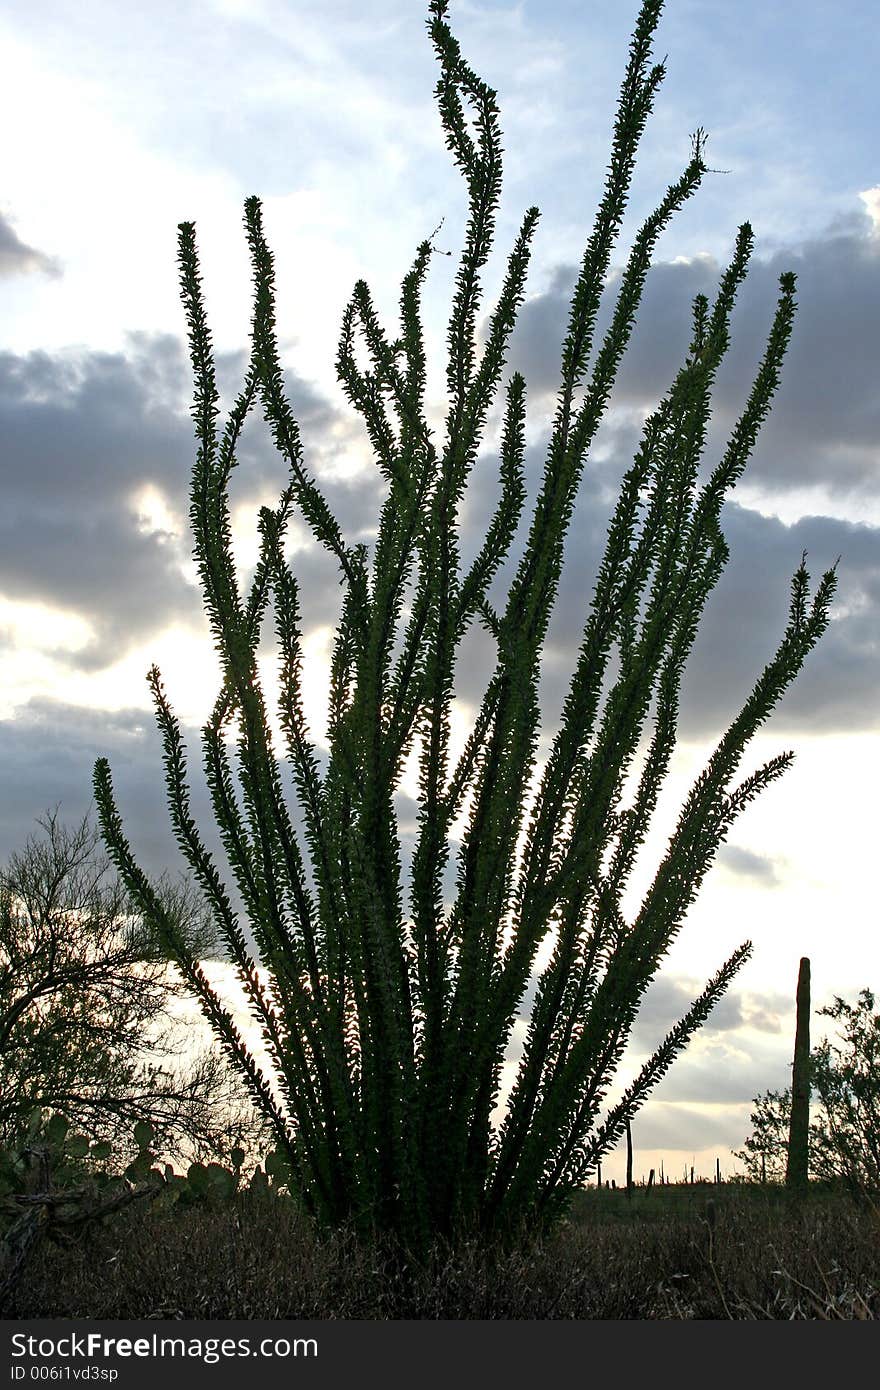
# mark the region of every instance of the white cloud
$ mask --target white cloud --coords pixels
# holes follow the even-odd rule
[[[875,235],[880,234],[880,184],[859,193],[859,197],[864,204],[872,223],[873,230]]]

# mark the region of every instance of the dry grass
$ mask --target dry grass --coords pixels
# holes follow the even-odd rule
[[[383,1319],[718,1319],[872,1319],[880,1316],[880,1228],[875,1211],[835,1194],[813,1194],[802,1204],[787,1203],[783,1196],[734,1188],[713,1193],[711,1208],[699,1188],[640,1195],[586,1193],[568,1222],[553,1237],[504,1250],[469,1244],[452,1254],[438,1249],[426,1265],[414,1268],[390,1248],[366,1250],[344,1235],[318,1239],[290,1202],[247,1194],[219,1208],[128,1213],[90,1236],[88,1244],[59,1249],[46,1246],[32,1259],[5,1317]]]

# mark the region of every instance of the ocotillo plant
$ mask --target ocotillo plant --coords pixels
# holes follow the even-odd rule
[[[792,1092],[786,1176],[786,1186],[803,1189],[808,1183],[810,1082],[810,959],[804,956],[800,961],[796,997],[796,1029],[792,1073]]]
[[[597,312],[627,203],[638,145],[665,69],[650,58],[662,0],[643,0],[632,39],[615,122],[609,171],[573,295],[544,470],[520,559],[506,594],[496,595],[525,508],[525,381],[515,372],[507,382],[500,450],[500,497],[475,560],[465,567],[458,539],[463,501],[505,370],[507,348],[524,289],[538,209],[525,212],[496,304],[480,326],[482,270],[490,253],[501,186],[502,149],[496,93],[469,67],[447,22],[448,0],[431,0],[428,25],[441,69],[436,94],[448,147],[467,187],[468,218],[448,327],[447,410],[442,435],[429,426],[421,300],[433,245],[423,241],[401,286],[399,333],[385,331],[366,283],[358,281],[344,314],[337,363],[339,380],[365,424],[387,491],[372,546],[349,545],[307,465],[297,423],[284,394],[274,321],[274,266],[257,197],[244,204],[254,281],[253,348],[243,387],[223,432],[193,224],[179,226],[180,277],[196,385],[191,517],[199,572],[224,679],[203,735],[204,768],[226,854],[250,925],[249,935],[191,816],[185,742],[156,668],[149,676],[163,742],[169,809],[177,839],[215,914],[264,1037],[273,1073],[262,1072],[196,960],[184,950],[125,837],[106,760],[96,763],[95,788],[105,840],[127,885],[154,922],[287,1154],[291,1188],[321,1220],[395,1232],[416,1246],[436,1232],[491,1231],[556,1211],[623,1132],[627,1121],[703,1021],[752,947],[746,942],[726,962],[603,1119],[600,1113],[641,1001],[735,816],[791,762],[781,754],[736,784],[740,758],[826,626],[835,577],[825,574],[811,603],[803,559],[793,579],[789,621],[776,651],[692,788],[640,909],[626,919],[621,900],[675,748],[680,680],[705,603],[729,556],[719,523],[724,496],[739,478],[776,389],[795,310],[795,275],[784,273],[763,359],[723,455],[699,485],[714,376],[727,349],[730,314],[753,247],[752,228],[743,224],[714,301],[694,299],[692,343],[623,477],[567,697],[546,761],[539,760],[539,667],[583,469],[627,346],[657,238],[707,173],[699,131],[688,164],[638,231],[624,266],[608,331],[597,338]],[[294,508],[338,564],[343,600],[331,666],[327,766],[321,766],[303,714],[300,589],[284,555],[285,533]],[[227,487],[244,418],[257,398],[291,474],[276,508],[261,510],[259,560],[247,593],[235,578]],[[449,726],[461,640],[473,622],[483,623],[498,654],[462,755],[452,758]],[[286,801],[257,668],[257,648],[268,607],[273,606],[280,662],[280,714],[304,832]],[[418,833],[410,873],[405,877],[393,794],[412,750],[419,761]],[[502,1096],[502,1068],[523,995],[539,975],[520,1067],[508,1096]],[[452,902],[444,901],[443,874],[454,852],[459,870]],[[549,940],[553,952],[538,971],[538,948]],[[463,815],[466,827],[456,849],[452,826]]]

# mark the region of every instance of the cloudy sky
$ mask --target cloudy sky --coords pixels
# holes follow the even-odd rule
[[[278,323],[286,378],[311,462],[351,538],[368,538],[380,496],[364,438],[336,385],[333,362],[340,315],[356,278],[366,277],[389,324],[415,246],[445,218],[437,247],[457,249],[465,203],[431,97],[436,71],[419,0],[160,0],[122,9],[106,0],[8,0],[0,20],[5,69],[0,108],[7,133],[0,186],[0,440],[4,503],[0,515],[0,740],[5,791],[0,808],[0,856],[20,845],[48,805],[72,819],[89,809],[93,759],[108,754],[131,838],[149,867],[175,866],[144,672],[155,660],[194,739],[216,691],[217,668],[195,585],[185,513],[192,452],[191,381],[175,262],[177,222],[195,220],[225,402],[237,392],[248,346],[250,274],[242,223],[243,198],[257,193],[276,258]],[[749,469],[723,516],[732,560],[711,601],[686,679],[679,750],[651,844],[659,852],[682,795],[773,649],[786,615],[788,580],[804,549],[814,577],[841,557],[833,624],[752,750],[752,763],[792,747],[796,766],[739,821],[643,1010],[628,1065],[650,1049],[724,957],[748,935],[756,950],[729,997],[633,1126],[640,1172],[662,1156],[673,1174],[694,1160],[707,1171],[745,1138],[750,1097],[788,1080],[798,957],[812,957],[815,1003],[880,982],[876,902],[880,568],[880,171],[876,158],[878,35],[873,0],[669,0],[655,48],[669,66],[642,149],[617,265],[636,226],[687,161],[693,129],[707,127],[712,174],[663,236],[610,412],[584,480],[557,617],[547,646],[543,695],[549,729],[559,705],[616,483],[637,442],[637,423],[666,388],[687,347],[692,294],[713,291],[740,221],[752,221],[756,255],[733,317],[733,346],[719,378],[708,461],[738,414],[769,327],[780,270],[797,271],[799,311],[782,387]],[[508,163],[490,291],[526,205],[543,211],[511,361],[526,373],[531,411],[529,469],[534,493],[571,289],[604,176],[613,107],[636,5],[584,0],[456,0],[451,19],[474,66],[498,89]],[[328,643],[336,611],[334,573],[295,527],[296,565],[306,593],[309,716],[320,740]],[[256,508],[274,499],[284,477],[263,426],[246,430],[233,496],[236,551],[244,571],[254,560]],[[433,410],[442,415],[443,325],[455,258],[435,257],[428,290]],[[465,521],[474,540],[494,473],[490,443]],[[476,661],[460,685],[462,728],[479,691]]]

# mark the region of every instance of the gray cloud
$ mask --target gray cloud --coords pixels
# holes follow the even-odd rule
[[[653,1050],[671,1028],[686,1014],[694,1000],[702,991],[704,984],[694,980],[661,975],[646,990],[631,1037],[633,1046],[647,1051]],[[728,991],[717,1004],[701,1029],[701,1035],[728,1031],[739,1027],[745,1022],[739,993]]]
[[[736,875],[753,881],[764,887],[775,887],[780,881],[774,862],[769,858],[735,845],[724,844],[718,851],[717,862],[730,872]]]
[[[880,586],[880,532],[875,528],[825,517],[806,517],[790,527],[732,503],[725,507],[722,525],[731,549],[731,562],[707,604],[705,615],[683,683],[682,726],[691,737],[711,732],[736,713],[779,640],[786,620],[790,578],[804,550],[815,584],[821,572],[840,556],[838,592],[830,626],[773,715],[772,728],[820,731],[877,728],[879,712],[876,693],[880,685],[880,649],[877,639]]]
[[[773,1083],[774,1074],[782,1085],[789,1061],[790,1040],[793,1035],[795,1001],[793,996],[733,989],[724,994],[700,1029],[697,1040],[675,1064],[651,1096],[659,1100],[733,1104],[745,1103]],[[661,973],[645,993],[629,1042],[638,1053],[650,1054],[670,1030],[686,1013],[705,983],[690,977]],[[730,1055],[728,1035],[742,1028],[766,1037],[749,1041],[750,1062],[744,1065],[741,1053]]]
[[[652,1100],[659,1103],[676,1102],[721,1105],[747,1105],[768,1084],[763,1077],[774,1074],[767,1066],[766,1060],[745,1062],[741,1055],[731,1056],[724,1047],[710,1047],[698,1054],[690,1053],[674,1065],[652,1093]],[[779,1069],[779,1078],[784,1078],[784,1062]]]
[[[777,399],[749,465],[748,480],[771,491],[820,486],[840,495],[880,492],[880,402],[876,389],[880,311],[880,237],[871,234],[868,217],[841,218],[825,235],[753,263],[733,313],[731,347],[719,374],[715,397],[715,425],[709,440],[709,457],[718,450],[743,406],[774,313],[779,273],[790,269],[797,272],[799,309]],[[686,262],[656,263],[649,272],[636,326],[615,387],[613,405],[650,407],[666,391],[687,350],[691,331],[690,306],[697,291],[714,296],[722,267],[709,256]],[[573,266],[559,266],[544,291],[524,303],[512,342],[512,364],[522,370],[532,393],[556,392],[560,349],[566,330],[570,298],[577,272]],[[604,299],[598,329],[606,327],[617,282],[614,276]]]
[[[142,854],[145,868],[156,873],[179,862],[165,806],[160,743],[151,712],[137,710],[93,711],[54,700],[34,699],[18,710],[15,721],[0,721],[0,761],[4,774],[4,794],[0,811],[0,859],[5,860],[35,828],[35,819],[57,803],[63,822],[71,823],[93,809],[92,773],[96,757],[109,756],[120,806],[136,853]],[[207,795],[199,800],[200,811],[207,807]]]
[[[721,1112],[710,1112],[696,1106],[669,1102],[656,1102],[652,1100],[637,1114],[632,1123],[635,1171],[640,1174],[639,1149],[659,1149],[677,1151],[684,1155],[717,1145],[725,1171],[724,1150],[732,1148],[740,1148],[749,1131],[747,1106],[732,1103],[729,1109]],[[676,1182],[680,1174],[667,1170],[666,1176]],[[699,1173],[694,1176],[711,1176]]]
[[[0,521],[0,591],[10,598],[41,601],[83,616],[93,627],[96,639],[70,660],[87,669],[99,668],[123,655],[127,648],[172,621],[201,624],[199,593],[185,580],[182,570],[190,555],[186,502],[195,444],[189,410],[191,369],[177,337],[130,334],[128,353],[0,354],[0,433],[4,442],[0,465],[4,507]],[[261,417],[255,415],[246,423],[231,492],[233,506],[278,493],[287,473]],[[349,448],[354,435],[329,428],[339,423],[335,409],[309,385],[288,373],[286,385],[301,426],[309,465],[318,472],[334,448]],[[326,488],[333,507],[355,539],[378,501],[375,475],[364,473]],[[322,556],[308,554],[300,564],[305,576],[304,607],[308,622],[332,621],[334,581]],[[143,529],[136,493],[149,483],[161,494],[176,523],[175,534]],[[218,381],[227,407],[240,387],[246,356],[241,353],[218,358]]]
[[[161,343],[152,358],[141,341],[130,360],[121,354],[95,353],[78,358],[52,358],[42,352],[0,355],[0,429],[5,443],[0,464],[4,502],[0,528],[0,588],[9,597],[42,601],[85,617],[96,631],[96,640],[80,657],[80,664],[93,667],[106,664],[137,639],[174,618],[191,619],[198,613],[194,592],[181,581],[180,565],[185,553],[182,546],[164,533],[145,533],[139,524],[135,492],[149,482],[178,503],[177,473],[185,474],[190,432],[186,418],[154,404],[150,389],[168,368],[168,343]]]
[[[0,277],[8,277],[35,272],[41,272],[55,278],[60,277],[63,273],[59,262],[54,258],[22,242],[15,231],[9,218],[0,211]]]
[[[770,994],[756,995],[748,994],[743,997],[743,1008],[746,1026],[756,1031],[777,1034],[785,1030],[788,1036],[793,1025],[794,1011],[794,1001],[792,997],[780,994]]]
[[[680,732],[686,740],[718,735],[738,711],[779,642],[787,619],[791,578],[805,550],[814,586],[822,572],[840,558],[837,593],[831,625],[772,716],[772,729],[817,732],[876,728],[880,713],[876,694],[880,686],[880,611],[880,529],[827,516],[805,517],[791,526],[730,500],[723,506],[722,525],[732,556],[708,603],[682,686]],[[546,722],[556,719],[565,696],[593,590],[617,486],[636,446],[637,431],[627,422],[604,433],[601,456],[587,464],[566,549],[565,566],[543,656],[542,701]],[[497,491],[495,461],[488,457],[478,464],[465,514],[464,554],[475,552]],[[478,702],[494,663],[494,646],[480,626],[473,631],[459,661],[458,691],[471,704]],[[535,497],[545,456],[538,444],[526,452],[530,496]],[[492,593],[502,607],[514,566],[507,564]]]
[[[88,813],[97,821],[91,785],[96,758],[109,758],[117,804],[137,862],[151,876],[190,870],[173,836],[166,798],[161,739],[151,710],[94,711],[57,700],[33,699],[17,711],[15,720],[0,721],[0,762],[4,777],[4,794],[0,811],[0,864],[23,843],[47,809],[58,806],[61,820],[69,825]],[[203,774],[200,729],[183,724],[182,731],[187,757],[192,812],[203,840],[225,879],[232,903],[241,911],[241,901],[225,856]],[[301,828],[286,764],[281,765],[295,824]]]

